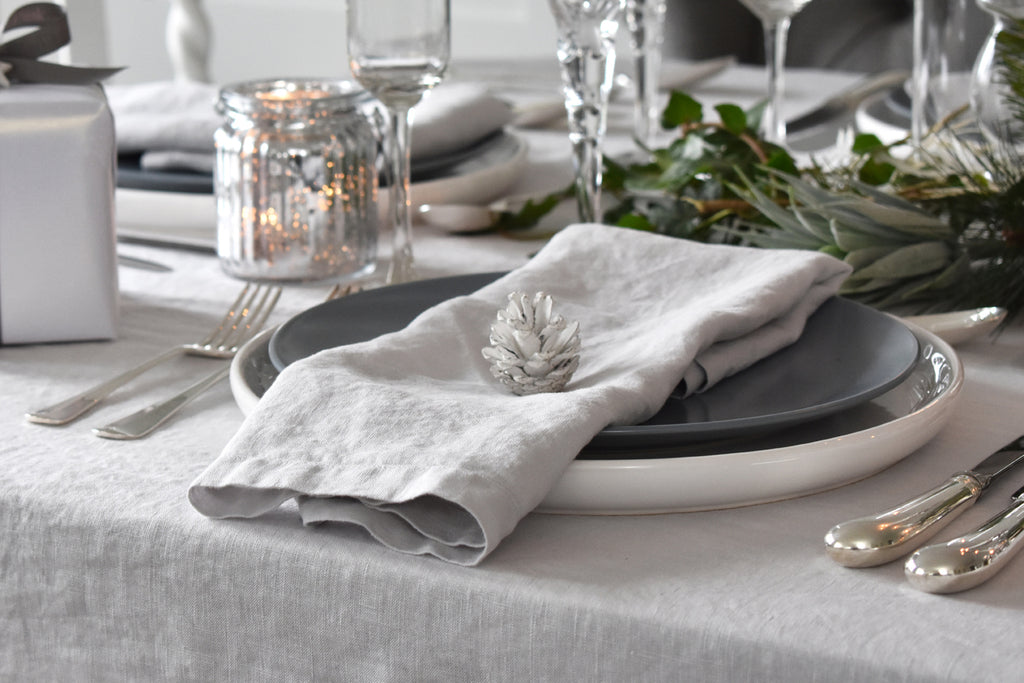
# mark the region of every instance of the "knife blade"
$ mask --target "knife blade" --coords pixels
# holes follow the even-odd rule
[[[905,82],[910,74],[904,70],[892,70],[869,76],[857,82],[849,88],[830,98],[814,109],[785,123],[787,134],[794,134],[817,127],[853,112],[866,99],[875,93]]]
[[[930,545],[915,551],[905,564],[905,574],[911,586],[926,592],[943,594],[963,591],[977,586],[986,581],[1003,568],[1022,546],[1020,542],[1024,535],[1024,486],[1011,495],[1011,504],[972,532],[945,543]]]
[[[117,254],[118,264],[122,266],[157,272],[171,272],[173,269],[163,264],[153,261],[119,253]]]
[[[826,553],[835,562],[848,567],[870,567],[893,561],[917,548],[970,507],[994,479],[1024,460],[1024,434],[980,462],[971,469],[954,475],[945,482],[915,498],[885,512],[844,522],[833,527],[825,536]]]

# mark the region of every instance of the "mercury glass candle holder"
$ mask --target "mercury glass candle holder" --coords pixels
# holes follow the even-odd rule
[[[378,210],[377,139],[369,118],[373,100],[360,86],[344,81],[279,80],[246,82],[223,88],[218,103],[226,122],[215,132],[216,150],[215,187],[217,210],[217,250],[224,272],[246,280],[282,282],[318,282],[351,280],[370,274],[376,266],[378,234]]]

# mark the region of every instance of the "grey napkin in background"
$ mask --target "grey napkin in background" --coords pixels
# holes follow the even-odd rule
[[[141,153],[141,167],[152,170],[174,168],[213,172],[214,133],[224,120],[215,109],[220,87],[205,83],[163,81],[139,84],[106,86],[108,100],[114,115],[119,153]],[[467,84],[443,84],[428,93],[414,110],[411,140],[413,159],[426,159],[460,151],[498,131],[513,120],[514,113],[508,103],[487,93],[483,87]]]
[[[529,263],[472,294],[447,301],[423,313],[405,329],[364,343],[327,350],[286,368],[218,458],[192,484],[188,498],[200,513],[214,518],[258,516],[295,497],[304,523],[340,522],[360,525],[386,546],[410,553],[430,554],[458,564],[477,565],[542,500],[580,450],[606,425],[639,423],[656,412],[684,377],[697,378],[688,391],[703,389],[798,339],[807,317],[835,292],[850,270],[842,261],[814,252],[711,246],[637,231],[590,224],[571,226],[553,238]],[[562,316],[580,321],[581,366],[564,392],[519,397],[507,392],[492,378],[480,350],[487,345],[490,324],[512,290],[549,292]]]

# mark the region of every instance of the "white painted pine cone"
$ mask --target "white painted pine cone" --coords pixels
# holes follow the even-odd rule
[[[578,321],[568,321],[553,311],[554,300],[542,291],[531,295],[521,292],[512,292],[508,297],[508,305],[497,312],[497,320],[491,325],[490,338],[491,345],[482,349],[483,356],[490,361],[492,375],[517,395],[562,391],[578,367],[580,343]]]

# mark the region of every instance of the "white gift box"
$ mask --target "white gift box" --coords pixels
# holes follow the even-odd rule
[[[113,118],[100,85],[17,84],[0,90],[0,345],[114,338],[116,330],[118,297],[114,203],[116,164]]]

